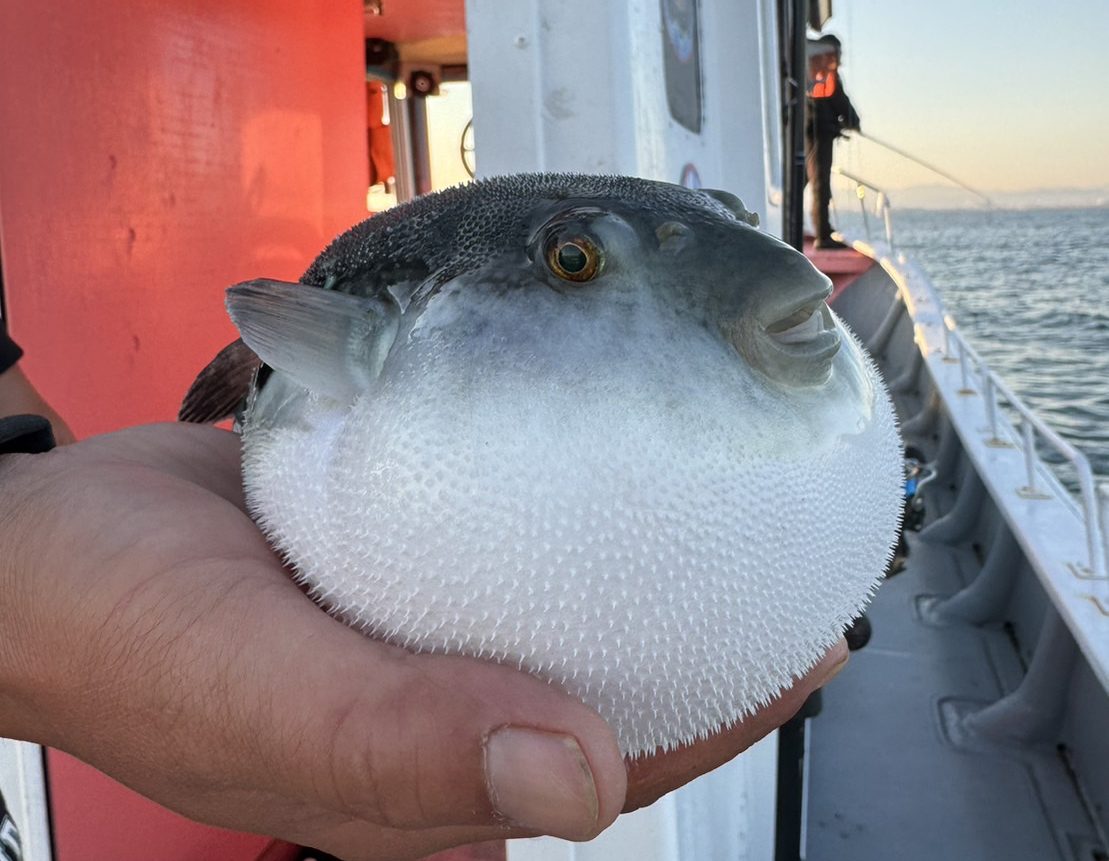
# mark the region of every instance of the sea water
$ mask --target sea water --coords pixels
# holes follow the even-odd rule
[[[1108,207],[1080,209],[980,210],[941,211],[894,210],[893,218],[895,248],[908,254],[927,272],[957,325],[981,356],[1037,413],[1088,457],[1096,475],[1109,480],[1109,211]],[[1058,461],[1049,450],[1040,450],[1045,461]],[[1065,469],[1060,476],[1073,488],[1073,478]],[[856,236],[862,224],[849,223]],[[871,218],[871,230],[881,229]]]

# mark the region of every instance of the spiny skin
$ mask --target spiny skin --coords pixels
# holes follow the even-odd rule
[[[390,287],[404,307],[398,332],[379,377],[350,404],[319,397],[275,370],[244,420],[244,476],[251,510],[318,601],[365,632],[417,650],[476,655],[524,668],[578,695],[612,723],[625,753],[634,756],[706,736],[766,703],[814,664],[865,604],[887,560],[901,511],[900,446],[888,398],[873,365],[836,319],[844,343],[834,357],[782,354],[765,328],[827,285],[799,254],[747,225],[737,208],[675,186],[617,177],[533,176],[495,179],[418,200],[355,227],[328,247],[302,281],[366,296]],[[596,280],[572,285],[552,275],[542,252],[549,234],[568,230],[604,245],[605,265]]]

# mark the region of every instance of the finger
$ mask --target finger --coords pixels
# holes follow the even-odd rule
[[[797,712],[811,693],[821,687],[843,668],[848,658],[846,642],[841,639],[808,674],[766,707],[703,741],[646,757],[638,758],[628,763],[628,789],[623,812],[629,812],[652,803],[665,794],[683,785],[696,777],[724,764],[787,721]]]

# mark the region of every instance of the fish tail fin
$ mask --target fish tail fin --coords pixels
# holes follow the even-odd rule
[[[261,365],[261,359],[239,338],[221,350],[216,356],[197,376],[183,399],[178,415],[178,421],[196,423],[213,423],[233,416],[247,398],[253,378]]]

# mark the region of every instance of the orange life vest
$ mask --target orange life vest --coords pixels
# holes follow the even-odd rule
[[[837,82],[837,76],[835,70],[817,74],[811,89],[810,96],[815,99],[828,98],[832,96],[836,92]]]

